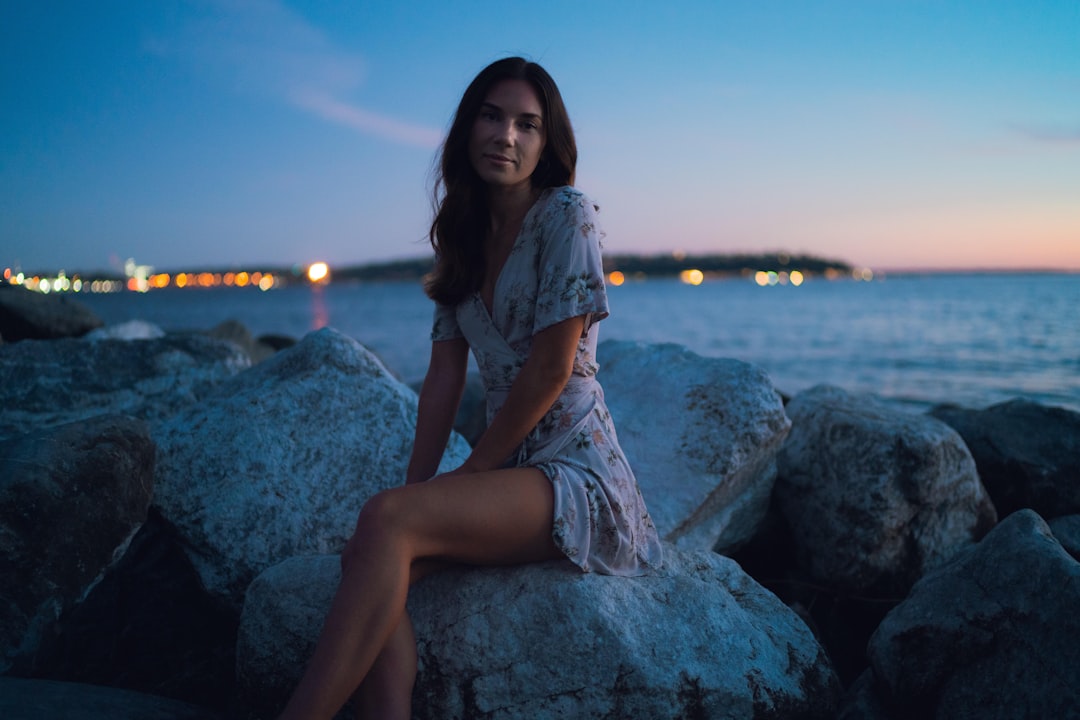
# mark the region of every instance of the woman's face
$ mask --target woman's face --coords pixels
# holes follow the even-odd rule
[[[545,145],[546,135],[540,100],[531,85],[524,80],[510,79],[500,81],[491,88],[474,122],[469,142],[469,159],[478,174],[487,184],[508,188],[528,183],[541,157]]]

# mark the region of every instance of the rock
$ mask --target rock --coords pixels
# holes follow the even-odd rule
[[[207,331],[208,336],[215,338],[230,341],[242,349],[251,359],[252,364],[256,364],[270,357],[276,352],[274,348],[255,339],[247,328],[237,320],[227,320]]]
[[[23,287],[0,282],[0,332],[6,344],[28,339],[49,339],[81,336],[93,329],[103,325],[103,321],[87,307],[66,294],[46,294],[29,290]]]
[[[1065,550],[1075,559],[1080,561],[1080,514],[1055,518],[1048,523],[1053,534]]]
[[[707,551],[687,552],[665,547],[665,570],[659,575],[631,579],[583,573],[563,561],[508,568],[463,568],[428,577],[411,590],[408,607],[417,633],[420,668],[414,698],[414,717],[508,720],[556,717],[589,718],[832,718],[840,689],[824,652],[797,616],[740,570],[734,561]],[[339,557],[293,558],[262,573],[249,588],[238,636],[238,680],[250,699],[266,702],[264,713],[279,708],[298,678],[309,655],[337,583]]]
[[[255,578],[247,589],[237,635],[236,679],[242,698],[260,715],[273,718],[283,708],[310,658],[340,580],[340,555],[294,556],[264,570]]]
[[[731,556],[749,574],[799,615],[826,649],[842,685],[848,687],[867,667],[865,653],[866,643],[885,615],[902,598],[888,599],[861,596],[835,590],[808,575],[796,561],[796,550],[790,529],[777,510],[775,500],[754,537]]]
[[[262,570],[292,555],[339,552],[352,532],[361,505],[376,492],[403,483],[412,445],[417,409],[417,396],[397,380],[362,345],[333,329],[324,329],[307,335],[301,342],[224,383],[201,403],[181,410],[152,430],[159,447],[155,504],[184,537],[187,552],[208,590],[239,610],[247,584]],[[463,462],[470,449],[456,433],[448,445],[443,466],[446,470]]]
[[[89,683],[160,695],[225,712],[235,705],[235,644],[239,613],[208,595],[182,548],[175,530],[152,507],[146,521],[135,535],[124,554],[82,600],[63,615],[54,634],[41,645],[35,678]]]
[[[183,405],[200,400],[217,384],[251,365],[247,356],[232,344],[198,335],[171,335],[154,340],[70,339],[23,342],[0,346],[0,406],[5,408],[0,417],[0,439],[77,420],[110,413],[133,415],[153,423],[170,415]]]
[[[111,688],[82,684],[0,677],[0,716],[6,720],[137,720],[225,720],[221,716],[204,708],[156,696]]]
[[[131,320],[122,323],[96,328],[82,337],[87,340],[146,340],[162,338],[167,334],[157,325],[143,320]]]
[[[0,672],[32,670],[40,644],[52,632],[60,615],[78,601],[121,552],[145,518],[153,489],[154,447],[144,423],[127,417],[104,416],[26,435],[0,443],[0,557],[6,559],[0,569]]]
[[[767,510],[776,472],[775,456],[790,427],[780,399],[764,370],[736,360],[703,358],[678,345],[637,343],[607,340],[598,347],[599,375],[620,441],[637,478],[651,516],[663,538],[683,549],[714,549],[728,553],[750,539]]]
[[[840,711],[837,716],[836,720],[892,720],[887,710],[878,697],[874,690],[874,683],[872,671],[867,670],[861,674],[846,692],[842,701]]]
[[[794,427],[778,457],[777,506],[791,528],[800,566],[814,579],[842,591],[887,598],[902,598],[918,578],[982,536],[996,521],[993,507],[976,473],[974,462],[956,431],[932,418],[893,409],[871,396],[856,396],[834,387],[818,386],[796,396],[786,407]]]
[[[981,479],[1002,518],[1020,508],[1031,508],[1046,519],[1080,513],[1080,413],[1056,407],[1048,407],[1026,400],[1017,399],[980,410],[964,409],[951,404],[934,407],[929,414],[951,425],[962,436],[974,459]]]
[[[1020,510],[1007,517],[978,544],[928,574],[914,586],[908,598],[887,615],[867,647],[876,685],[893,717],[1006,719],[1075,717],[1080,704],[1080,632],[1080,565],[1055,539],[1044,521],[1031,510]]]

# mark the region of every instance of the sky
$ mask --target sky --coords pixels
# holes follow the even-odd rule
[[[606,253],[803,252],[877,269],[1080,269],[1080,3],[1075,0],[693,2],[464,0],[368,2],[362,0],[0,1],[0,268],[89,270],[118,268],[127,257],[164,271],[222,266],[252,269],[327,261],[331,267],[427,256],[434,165],[440,143],[465,86],[485,64],[517,54],[541,63],[556,79],[570,113],[580,150],[576,184],[600,205]]]

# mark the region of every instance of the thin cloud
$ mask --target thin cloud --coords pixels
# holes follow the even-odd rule
[[[364,108],[351,98],[360,91],[366,76],[366,64],[361,55],[338,47],[321,31],[276,0],[219,0],[205,6],[210,12],[185,28],[174,41],[149,37],[144,43],[145,50],[156,55],[178,57],[216,78],[222,78],[240,92],[265,95],[323,120],[345,126],[362,134],[410,145],[435,148],[441,138],[441,131],[395,119]]]
[[[329,95],[310,90],[295,93],[291,99],[294,104],[326,120],[352,128],[362,133],[374,135],[406,144],[429,148],[437,147],[443,136],[439,130],[407,123],[371,112],[334,98]]]

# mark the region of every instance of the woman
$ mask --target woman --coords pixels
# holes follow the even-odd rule
[[[343,576],[313,657],[282,718],[330,718],[354,692],[362,717],[409,718],[416,663],[415,641],[405,605],[409,584],[443,563],[518,564],[566,557],[583,570],[620,575],[640,575],[661,564],[660,542],[616,437],[596,376],[597,321],[608,315],[594,205],[573,186],[577,153],[572,128],[557,87],[543,68],[520,58],[507,58],[486,67],[466,89],[442,150],[438,208],[430,234],[437,261],[425,289],[436,304],[430,365],[420,394],[416,436],[404,486],[377,494],[361,510],[354,535],[342,555]],[[489,425],[462,466],[434,477],[449,436],[465,382],[470,347],[478,361],[486,391]]]

